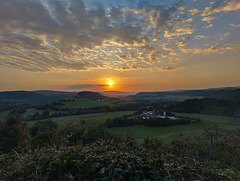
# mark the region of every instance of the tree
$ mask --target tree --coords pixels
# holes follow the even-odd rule
[[[44,132],[50,130],[56,129],[58,127],[57,123],[52,121],[53,120],[47,119],[49,120],[37,121],[30,130],[30,132],[32,136],[36,136],[39,132]]]
[[[1,137],[0,144],[0,152],[4,153],[8,153],[9,152],[13,149],[17,147],[25,149],[27,149],[28,145],[29,138],[29,134],[27,130],[27,125],[22,123],[22,121],[21,120],[14,117],[11,118],[6,121],[6,122],[1,124],[0,129],[0,139]]]

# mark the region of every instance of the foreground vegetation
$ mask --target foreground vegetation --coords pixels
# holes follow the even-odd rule
[[[0,110],[0,119],[4,120],[0,125],[0,180],[129,180],[240,180],[240,156],[240,128],[232,123],[232,114],[237,106],[239,106],[239,101],[207,99],[196,99],[179,102],[171,101],[140,101],[127,103],[114,99],[110,99],[95,93],[84,92],[76,96],[49,103],[26,107],[18,105],[5,104]],[[175,111],[178,117],[183,116],[189,118],[179,119],[171,122],[167,119],[129,120],[127,115],[133,114],[136,110],[140,112],[146,110],[158,110]],[[21,122],[21,117],[26,123]]]
[[[15,147],[0,157],[0,174],[2,180],[145,180],[240,180],[240,174],[239,156],[240,148],[240,129],[232,131],[227,133],[219,131],[212,131],[206,128],[203,136],[190,138],[179,135],[177,139],[172,140],[170,144],[163,146],[161,140],[147,138],[140,144],[135,141],[131,135],[123,136],[118,134],[110,133],[103,123],[94,124],[90,126],[83,123],[76,125],[69,125],[63,129],[59,128],[51,121],[47,121],[35,124],[35,136],[30,136],[23,125],[16,119],[8,120],[6,124],[1,126],[1,131],[12,130],[9,131],[5,141],[15,138]],[[14,129],[17,134],[13,134]],[[0,144],[3,148],[5,144]]]

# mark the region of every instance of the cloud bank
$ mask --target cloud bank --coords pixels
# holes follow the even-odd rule
[[[177,55],[176,51],[182,52],[182,47],[187,45],[188,37],[197,31],[193,26],[196,21],[194,17],[202,11],[195,8],[187,10],[183,1],[174,1],[174,3],[165,3],[154,1],[143,1],[128,3],[114,3],[110,0],[108,4],[99,1],[93,2],[78,0],[14,0],[8,1],[4,0],[0,0],[0,65],[18,68],[23,70],[39,72],[58,71],[74,71],[89,70],[97,68],[104,69],[129,70],[134,69],[145,69],[174,70],[171,60],[172,57]],[[211,7],[206,7],[201,16],[207,16],[222,11],[232,11],[240,8],[238,0],[229,0],[222,3],[213,3]],[[161,46],[163,37],[166,40],[176,42],[165,46]],[[215,17],[204,17],[201,21],[206,21],[210,23]]]

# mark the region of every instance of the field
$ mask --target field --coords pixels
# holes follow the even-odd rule
[[[51,105],[52,107],[61,108],[59,109],[68,108],[70,109],[75,108],[91,108],[101,106],[110,106],[122,104],[126,104],[125,103],[121,103],[116,101],[107,101],[103,102],[99,101],[95,101],[87,98],[83,98],[72,97],[64,99],[64,101],[60,101],[62,105]],[[23,118],[27,118],[29,114],[29,116],[31,116],[35,113],[43,114],[42,113],[46,110],[41,110],[33,108],[29,108],[22,116]],[[58,111],[49,110],[48,108],[49,113],[52,114]]]
[[[44,110],[38,110],[34,108],[29,108],[31,109],[27,109],[26,111],[22,116],[23,118],[27,118],[29,114],[30,115],[32,116],[34,113],[38,113],[37,112],[41,114],[42,112],[43,114]]]
[[[182,116],[197,118],[199,118],[203,121],[199,123],[194,123],[186,125],[180,125],[164,127],[158,127],[136,126],[128,127],[116,128],[112,128],[111,131],[117,132],[121,132],[124,134],[130,133],[134,135],[134,137],[140,141],[144,138],[149,137],[156,137],[161,139],[164,144],[169,143],[173,138],[177,136],[178,133],[182,133],[185,135],[191,136],[195,136],[203,133],[205,127],[212,127],[216,126],[223,129],[229,129],[240,128],[240,126],[232,125],[233,118],[231,117],[220,116],[212,115],[197,114],[179,113],[174,113],[175,115]]]
[[[240,117],[240,107],[238,107],[235,112],[234,115],[234,117]]]
[[[180,116],[184,116],[196,118],[200,118],[202,121],[214,123],[220,124],[231,123],[233,119],[232,117],[222,116],[213,115],[199,114],[182,113],[174,113],[175,115]]]
[[[178,134],[176,133],[180,133],[180,132],[188,134],[188,135],[193,134],[199,133],[201,132],[201,128],[202,128],[207,124],[196,123],[192,123],[194,124],[182,125],[173,126],[161,127],[154,127],[140,126],[136,126],[117,128],[112,128],[111,131],[116,132],[121,132],[124,134],[131,134],[137,139],[141,142],[143,138],[150,137],[156,137],[161,139],[163,143],[170,143],[168,142]]]
[[[57,122],[59,126],[63,126],[67,124],[75,123],[79,123],[81,120],[85,120],[86,124],[90,124],[97,121],[105,121],[109,118],[114,118],[121,117],[125,115],[129,115],[135,112],[133,111],[121,111],[119,112],[114,112],[104,113],[88,114],[80,115],[68,116],[55,118],[51,118],[52,121]],[[30,126],[31,126],[37,121],[32,121],[28,122],[29,127]]]
[[[224,114],[225,106],[205,106],[204,111],[203,109],[202,114],[208,114],[223,115]]]
[[[5,112],[1,112],[0,115],[0,121],[6,121],[8,114],[10,111],[3,111]]]
[[[110,105],[108,106],[114,105],[110,102],[100,102],[88,99],[89,98],[70,98],[66,99],[68,101],[66,102],[61,102],[65,105],[60,106],[56,106],[56,107],[61,108],[90,108],[100,106],[105,106]]]
[[[120,132],[124,134],[131,134],[140,141],[144,138],[149,137],[156,137],[161,139],[164,144],[169,143],[173,138],[177,136],[178,133],[184,133],[184,135],[195,136],[203,133],[205,127],[212,127],[216,126],[225,129],[229,129],[240,128],[240,126],[231,124],[234,119],[231,117],[211,115],[199,114],[177,113],[173,113],[178,116],[183,116],[197,118],[199,118],[203,121],[199,123],[193,123],[185,125],[181,125],[162,127],[158,127],[136,126],[116,128],[111,128],[110,131],[115,132]],[[60,117],[50,119],[59,124],[59,126],[63,126],[67,124],[75,123],[79,123],[81,120],[85,120],[86,124],[90,124],[97,121],[105,121],[109,118],[113,118],[120,117],[126,115],[132,114],[134,111],[124,111],[120,112],[101,113],[91,114],[79,115]],[[31,126],[37,121],[32,121],[27,123]]]

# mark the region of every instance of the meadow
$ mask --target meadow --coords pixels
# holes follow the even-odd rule
[[[215,127],[223,129],[229,129],[240,128],[240,126],[232,125],[233,118],[231,117],[212,115],[201,114],[179,113],[173,113],[177,116],[183,116],[195,118],[200,118],[201,122],[197,123],[193,123],[185,125],[181,125],[162,127],[154,127],[140,126],[136,126],[117,128],[112,128],[111,130],[115,132],[121,132],[124,134],[132,133],[134,137],[140,141],[147,137],[154,137],[159,138],[162,140],[163,144],[167,144],[168,143],[179,134],[183,134],[187,136],[196,136],[202,134],[205,130],[205,128]]]
[[[91,108],[99,106],[107,106],[107,105],[109,106],[114,105],[110,102],[106,101],[102,102],[100,101],[96,101],[86,98],[81,98],[74,97],[70,98],[66,98],[65,101],[67,102],[61,102],[65,105],[57,106],[55,107],[62,108]]]
[[[53,104],[46,104],[42,106],[50,107],[48,108],[40,109],[34,108],[30,108],[26,110],[26,111],[22,116],[23,119],[25,119],[29,116],[33,116],[36,113],[42,114],[43,112],[47,110],[49,113],[51,115],[58,112],[51,109],[53,108],[60,109],[82,109],[107,106],[121,105],[125,104],[124,102],[116,101],[117,100],[105,101],[97,101],[86,98],[70,97],[60,101],[56,102],[56,104],[52,103]],[[63,112],[67,112],[65,111],[60,111]]]
[[[133,111],[119,111],[117,112],[102,113],[88,114],[80,115],[68,116],[53,118],[51,118],[52,121],[57,122],[60,127],[69,124],[76,124],[83,120],[85,121],[85,123],[90,125],[91,123],[101,121],[105,121],[109,118],[110,119],[124,116],[125,115],[129,115],[135,112]],[[27,122],[30,127],[35,123],[38,121],[30,121],[28,122]]]
[[[0,112],[0,119],[1,121],[5,121],[6,120],[8,115],[10,111],[9,109],[8,111],[6,111]]]
[[[169,126],[163,127],[150,127],[141,125],[139,126],[134,126],[115,128],[109,128],[110,132],[118,132],[124,134],[122,135],[130,134],[141,143],[144,138],[151,137],[160,138],[163,144],[168,144],[170,141],[178,136],[178,134],[183,134],[187,136],[191,136],[193,137],[202,134],[205,130],[205,128],[214,127],[225,129],[229,129],[240,128],[240,126],[232,125],[233,118],[231,117],[212,115],[201,114],[179,113],[173,113],[177,116],[183,116],[195,118],[200,118],[201,122],[197,123],[193,123],[184,125]],[[84,120],[86,124],[90,125],[95,122],[102,121],[106,121],[108,118],[111,119],[134,113],[134,111],[121,111],[117,112],[101,113],[67,116],[55,118],[51,118],[52,121],[57,122],[60,127],[69,124],[74,124],[78,123],[83,120]],[[37,121],[31,121],[27,123],[30,127]]]

